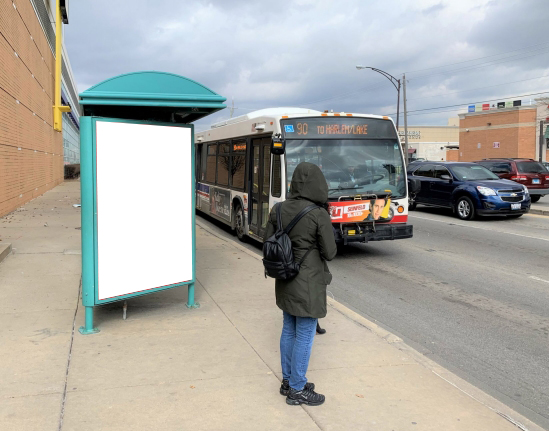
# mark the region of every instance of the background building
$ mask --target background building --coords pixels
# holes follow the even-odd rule
[[[548,160],[547,143],[547,124],[549,120],[548,102],[538,98],[534,104],[523,106],[514,106],[504,107],[460,114],[459,144],[459,161],[473,161],[485,158],[531,158],[537,160]],[[499,106],[505,106],[501,102]]]
[[[447,160],[447,153],[449,149],[458,149],[459,135],[459,119],[457,118],[449,118],[447,126],[408,126],[408,151],[410,160],[422,159],[429,160]],[[399,125],[399,135],[402,142],[404,141],[404,127]]]
[[[63,114],[63,134],[53,130],[55,34],[55,1],[33,0],[0,0],[0,216],[5,215],[35,197],[63,182],[65,160],[79,161],[78,97],[66,51],[63,56],[63,88],[65,103],[70,104],[73,110],[70,114]],[[64,148],[69,149],[68,158],[64,157]]]

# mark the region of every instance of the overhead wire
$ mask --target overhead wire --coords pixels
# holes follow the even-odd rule
[[[421,97],[412,99],[413,101],[426,99],[428,98],[439,97],[459,93],[471,91],[481,90],[482,89],[495,87],[505,85],[524,82],[545,78],[549,78],[549,75],[543,75],[543,76],[532,78],[522,80],[514,81],[503,83],[487,86],[480,87],[469,89],[456,91],[445,93],[441,93],[430,96]]]
[[[429,67],[431,68],[418,69],[405,72],[408,73],[412,73],[429,70],[446,67],[480,60],[488,58],[495,57],[515,52],[519,51],[528,50],[534,47],[544,45],[548,45],[549,43],[546,41],[541,43],[522,48],[514,50],[502,52],[497,54],[493,54],[488,56],[480,57],[472,59],[444,65]],[[542,48],[537,48],[540,49]]]
[[[447,108],[458,107],[462,107],[467,105],[471,105],[475,104],[500,101],[507,99],[515,99],[523,97],[533,96],[537,95],[548,94],[549,91],[545,91],[543,92],[532,93],[513,96],[502,97],[495,99],[465,103],[435,107],[421,109],[408,111],[407,114],[412,113],[428,111],[432,111]],[[396,113],[392,113],[390,114],[385,114],[389,116],[396,115]],[[450,111],[454,111],[454,109]]]

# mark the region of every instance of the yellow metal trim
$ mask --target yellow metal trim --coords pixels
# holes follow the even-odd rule
[[[60,0],[56,0],[56,45],[55,68],[55,75],[54,79],[55,83],[54,102],[53,111],[54,129],[57,131],[62,131],[62,113],[71,111],[70,106],[61,105],[61,92],[62,48],[62,21],[60,5]]]

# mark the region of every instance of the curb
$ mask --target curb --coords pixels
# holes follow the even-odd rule
[[[549,210],[532,209],[532,207],[529,212],[530,214],[534,214],[546,216],[549,216]]]
[[[547,431],[534,423],[508,406],[440,365],[405,343],[401,338],[386,330],[340,303],[332,298],[328,297],[327,300],[329,306],[346,317],[369,330],[373,333],[404,353],[410,355],[417,363],[431,371],[437,376],[460,391],[513,424],[520,430],[525,431]],[[196,224],[212,235],[222,240],[233,247],[260,261],[261,257],[242,246],[237,241],[230,241],[218,235],[207,226],[197,219]]]
[[[0,263],[11,253],[12,249],[12,247],[10,243],[5,243],[7,244],[0,244]]]

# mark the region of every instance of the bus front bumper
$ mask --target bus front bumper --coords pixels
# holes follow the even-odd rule
[[[346,244],[353,242],[363,242],[389,240],[404,239],[413,237],[413,226],[406,224],[390,224],[381,224],[361,226],[359,230],[357,225],[349,225],[343,227],[343,231],[340,229],[335,229],[335,236],[336,242]]]

